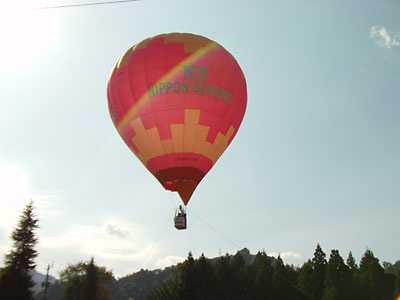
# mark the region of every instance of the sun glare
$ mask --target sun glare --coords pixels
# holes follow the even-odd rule
[[[20,212],[24,205],[28,203],[32,197],[28,182],[24,173],[15,166],[8,165],[0,162],[0,204],[1,208],[0,213],[0,225],[9,225],[15,223],[15,219]]]
[[[58,11],[42,9],[36,9],[34,5],[38,3],[37,1],[25,0],[15,0],[2,3],[0,11],[0,35],[2,39],[2,45],[0,49],[0,73],[16,71],[31,61],[45,50],[56,37],[57,20],[59,15]]]

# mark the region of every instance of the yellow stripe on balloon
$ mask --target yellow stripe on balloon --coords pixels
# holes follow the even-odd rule
[[[190,109],[184,109],[185,120],[185,124],[171,124],[171,139],[167,140],[161,140],[159,133],[156,127],[148,129],[144,128],[141,118],[137,118],[129,123],[136,133],[132,140],[133,144],[137,147],[138,152],[133,151],[145,166],[148,161],[156,157],[176,152],[187,152],[195,154],[200,154],[211,160],[213,164],[216,162],[228,146],[231,138],[235,131],[232,124],[225,135],[219,131],[213,143],[211,143],[206,140],[210,127],[198,124],[200,116],[200,110]],[[184,131],[192,126],[199,126],[194,129],[192,134],[187,134],[196,138],[194,139],[183,139]]]
[[[160,83],[168,81],[172,78],[182,70],[182,66],[194,64],[193,63],[197,60],[205,55],[209,54],[212,50],[217,48],[220,46],[214,42],[210,42],[205,46],[200,48],[189,56],[183,60],[170,70],[155,83],[157,85]],[[139,98],[136,104],[132,106],[122,119],[117,125],[117,129],[121,132],[130,121],[132,116],[136,114],[144,105],[150,98],[147,91]]]

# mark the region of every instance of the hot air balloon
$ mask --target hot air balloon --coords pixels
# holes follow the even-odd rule
[[[231,142],[238,130],[245,113],[247,102],[247,93],[245,77],[239,65],[233,56],[219,44],[202,36],[186,33],[170,33],[148,38],[130,48],[118,60],[110,76],[107,91],[109,111],[114,124],[122,138],[131,150],[143,164],[157,179],[165,189],[178,192],[185,207],[199,183],[212,167]],[[178,215],[185,214],[185,224],[176,226],[186,228],[186,215],[184,207]]]

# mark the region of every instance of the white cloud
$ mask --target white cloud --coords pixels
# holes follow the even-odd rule
[[[186,258],[185,257],[173,256],[168,256],[164,258],[157,261],[155,265],[157,266],[155,267],[162,269],[168,266],[175,265],[178,263],[185,261]]]
[[[128,227],[120,223],[113,221],[108,221],[99,227],[88,225],[75,225],[66,232],[62,233],[56,237],[41,237],[39,248],[40,258],[39,266],[45,265],[50,262],[55,261],[55,272],[62,270],[69,264],[89,260],[92,255],[97,264],[111,268],[116,276],[125,275],[146,267],[148,262],[154,259],[153,255],[158,252],[158,248],[149,243],[144,242],[142,236]]]
[[[377,25],[375,26],[370,27],[370,36],[371,38],[379,47],[389,49],[393,47],[400,47],[400,36],[398,35],[391,36],[388,32],[384,26]]]
[[[104,224],[101,228],[88,225],[75,225],[67,232],[55,238],[42,238],[41,243],[45,246],[51,248],[57,248],[74,247],[84,253],[91,255],[94,253],[104,256],[113,255],[119,256],[125,252],[135,252],[135,241],[131,238],[122,239],[117,235],[110,236],[104,229]]]
[[[3,254],[4,254],[10,251],[9,247],[11,243],[11,241],[8,236],[7,234],[7,230],[0,224],[0,253]],[[3,266],[3,261],[4,260],[0,259],[0,267]]]
[[[123,228],[122,226],[117,224],[113,222],[107,222],[103,225],[103,229],[105,233],[111,236],[115,236],[120,238],[124,238],[129,236],[129,232],[127,228]]]
[[[20,169],[18,167],[0,162],[0,203],[1,207],[0,214],[0,223],[5,226],[13,226],[19,218],[19,213],[22,212],[24,205],[28,204],[33,195],[27,177],[24,172]]]
[[[36,194],[33,190],[32,185],[28,179],[29,177],[23,169],[13,165],[5,163],[0,161],[0,225],[10,229],[14,226],[16,226],[25,206],[32,200],[34,201],[35,213],[41,216],[46,213],[49,214],[55,214],[54,210],[51,209],[52,205],[58,197],[57,195]]]
[[[278,255],[280,255],[285,264],[302,265],[304,262],[304,260],[301,254],[295,252],[289,251],[285,251],[287,252],[277,253],[272,253],[268,254],[269,256],[278,257]]]

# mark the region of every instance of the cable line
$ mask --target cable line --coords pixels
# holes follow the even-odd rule
[[[187,208],[188,211],[198,219],[208,226],[211,229],[217,233],[221,236],[227,241],[234,245],[236,247],[240,249],[241,247],[236,243],[232,240],[219,231],[218,230],[203,219],[193,212],[194,211]]]
[[[168,226],[168,222],[169,224],[171,217],[174,215],[171,215],[166,221],[162,229],[159,233],[149,250],[141,263],[139,269],[142,269],[144,264],[152,252],[154,248],[158,243],[165,230]]]
[[[114,1],[96,2],[90,3],[72,4],[68,5],[50,6],[42,7],[38,7],[34,9],[45,9],[64,8],[76,7],[89,6],[102,5],[111,4],[115,4],[129,2],[140,1],[142,0],[118,0]]]
[[[314,300],[316,300],[313,296],[304,290],[300,288],[295,284],[293,283],[289,280],[277,273],[274,274],[279,277],[279,278],[284,280],[285,281],[290,285],[309,298],[309,299]]]
[[[193,250],[189,250],[191,251],[193,256],[195,256],[195,252],[197,252],[196,246],[195,244],[192,236],[190,227],[189,226],[186,230],[188,235],[189,235],[190,240],[191,244],[191,246]]]

